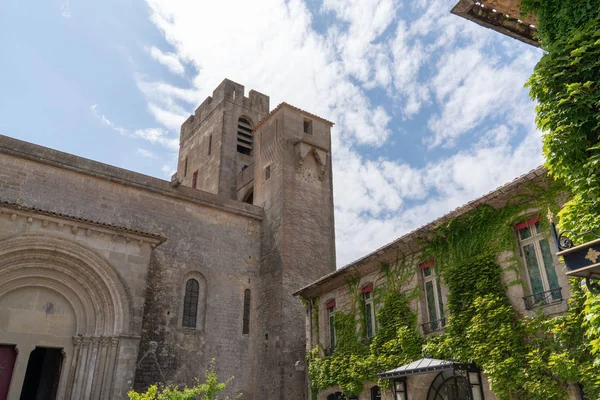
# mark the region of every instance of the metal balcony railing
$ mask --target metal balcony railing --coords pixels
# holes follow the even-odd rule
[[[434,321],[432,321],[422,324],[422,328],[425,335],[426,334],[443,330],[443,329],[446,324],[446,318],[441,318],[441,319]]]
[[[551,289],[551,290],[534,294],[523,298],[525,305],[526,310],[531,310],[536,307],[540,306],[544,306],[563,301],[562,292],[562,288]]]

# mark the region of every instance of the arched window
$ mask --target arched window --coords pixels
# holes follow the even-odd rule
[[[197,318],[198,305],[199,293],[199,282],[195,279],[189,279],[186,284],[185,294],[184,298],[183,319],[182,326],[186,328],[196,328]]]
[[[244,293],[243,317],[243,334],[249,334],[249,323],[250,317],[251,297],[251,293],[250,289],[246,289]]]
[[[253,139],[252,128],[250,122],[244,118],[239,118],[238,122],[237,139],[237,152],[251,156],[253,148]]]
[[[455,372],[451,370],[447,370],[439,373],[433,381],[428,391],[427,400],[460,400],[483,399],[483,393],[480,375],[478,371],[461,371],[464,373]]]
[[[370,391],[371,396],[370,399],[373,400],[381,400],[381,391],[379,387],[380,386],[373,386]]]

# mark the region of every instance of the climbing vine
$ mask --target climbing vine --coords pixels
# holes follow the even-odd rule
[[[368,346],[365,341],[364,306],[358,285],[358,277],[348,280],[347,284],[352,305],[346,313],[339,312],[334,316],[338,342],[334,354],[323,357],[317,349],[311,353],[309,372],[314,389],[338,386],[348,397],[362,392],[365,381],[376,382],[378,373],[410,362],[424,355],[476,363],[486,375],[495,393],[502,399],[566,399],[569,383],[580,382],[589,396],[600,395],[600,382],[594,372],[592,350],[582,327],[584,303],[580,300],[585,297],[577,286],[572,289],[573,297],[569,311],[565,316],[527,318],[517,312],[510,303],[502,276],[507,272],[516,277],[510,284],[520,284],[518,260],[505,250],[514,251],[516,245],[515,224],[549,208],[557,212],[561,203],[568,200],[566,187],[549,179],[523,190],[500,209],[482,205],[437,227],[423,242],[420,260],[434,259],[436,271],[449,289],[448,299],[449,321],[444,334],[424,339],[417,326],[417,317],[411,302],[419,293],[414,289],[406,289],[414,274],[415,259],[399,256],[395,263],[382,264],[374,301],[379,304],[377,333]],[[502,266],[498,264],[498,254],[507,255],[501,261]],[[548,224],[542,219],[542,228],[548,230]],[[386,382],[379,382],[380,386],[386,387]]]
[[[539,62],[527,84],[532,98],[538,102],[536,120],[539,129],[544,132],[543,138],[546,167],[555,178],[562,181],[574,195],[560,212],[562,229],[582,232],[597,228],[600,224],[600,32],[600,5],[598,0],[574,0],[570,1],[548,0],[524,0],[524,11],[535,14],[538,20],[542,46],[549,50]],[[582,307],[584,332],[592,352],[596,357],[596,363],[600,366],[600,300],[587,292],[585,303]],[[588,241],[590,237],[581,237],[579,242]]]
[[[600,32],[600,8],[598,0],[521,0],[522,15],[535,14],[541,44],[548,52],[539,63],[528,83],[532,98],[537,101],[537,122],[539,129],[545,132],[543,137],[546,166],[556,182],[535,187],[510,201],[501,209],[481,206],[436,228],[431,236],[423,239],[422,260],[434,259],[436,271],[449,288],[448,304],[450,317],[444,333],[425,340],[417,333],[415,316],[410,307],[410,294],[385,286],[379,295],[379,331],[368,348],[361,339],[361,330],[357,328],[356,311],[336,317],[336,329],[348,330],[342,337],[349,343],[340,354],[314,358],[310,370],[313,385],[318,388],[338,386],[347,394],[357,394],[365,381],[375,379],[377,372],[417,358],[422,343],[422,354],[478,363],[489,380],[495,393],[504,399],[566,399],[568,384],[579,382],[589,398],[600,398],[600,297],[594,297],[582,290],[578,280],[572,280],[568,312],[564,315],[551,317],[540,314],[534,318],[525,318],[513,308],[506,294],[507,289],[500,278],[505,272],[516,277],[508,285],[521,283],[517,259],[509,257],[498,263],[498,255],[514,249],[516,237],[512,227],[532,209],[545,210],[549,207],[555,212],[566,201],[559,215],[561,229],[581,231],[597,228],[600,221]],[[569,192],[568,199],[560,196]]]
[[[522,0],[521,5],[521,13],[523,17],[530,15],[534,15],[539,23],[537,29],[543,47],[548,48],[556,41],[569,35],[580,27],[586,25],[590,20],[600,17],[600,8],[598,0]]]
[[[513,225],[523,218],[528,209],[557,208],[564,199],[565,186],[558,183],[530,189],[530,193],[511,200],[506,206],[498,210],[488,206],[481,206],[437,228],[424,244],[423,255],[434,258],[438,272],[449,289],[448,306],[450,317],[444,334],[429,340],[424,347],[424,353],[443,358],[450,357],[465,362],[475,362],[487,376],[493,391],[502,399],[566,399],[569,383],[580,382],[588,395],[597,394],[600,386],[590,373],[594,368],[589,345],[585,342],[581,326],[577,321],[581,319],[582,305],[576,302],[571,305],[566,316],[548,317],[541,314],[533,320],[522,316],[513,308],[506,294],[507,290],[500,277],[507,270],[518,277],[519,270],[517,260],[511,257],[501,260],[504,268],[497,264],[499,254],[514,249],[516,239]],[[518,278],[507,285],[523,282]],[[564,335],[565,330],[571,330],[570,335]]]
[[[334,316],[334,324],[336,335],[336,346],[333,354],[324,357],[322,346],[318,345],[309,353],[309,373],[313,389],[324,389],[335,386],[339,387],[346,396],[356,396],[361,392],[366,381],[378,382],[378,373],[386,368],[418,358],[420,354],[423,339],[416,326],[416,313],[410,308],[410,301],[415,298],[416,292],[414,288],[405,288],[414,275],[412,260],[398,257],[394,263],[383,263],[377,280],[383,283],[374,290],[375,301],[379,306],[377,313],[378,327],[376,335],[369,344],[366,332],[366,320],[364,299],[359,289],[360,277],[355,277],[347,280],[348,294],[351,304],[347,312],[338,311]],[[385,381],[380,383],[385,388]]]

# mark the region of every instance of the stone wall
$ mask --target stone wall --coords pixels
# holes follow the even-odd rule
[[[269,112],[269,97],[253,90],[249,91],[249,96],[245,97],[244,86],[226,79],[213,91],[212,96],[207,98],[186,121],[181,125],[180,148],[177,177],[185,186],[192,187],[194,172],[198,172],[197,189],[220,195],[230,199],[237,199],[237,177],[244,166],[252,165],[255,157],[237,152],[237,137],[238,121],[241,116],[249,121],[251,125],[255,124]]]
[[[296,363],[304,364],[306,340],[304,321],[298,316],[305,315],[301,303],[291,295],[295,291],[326,274],[335,270],[335,260],[330,123],[323,121],[290,106],[280,105],[255,132],[256,157],[255,168],[255,204],[262,206],[265,211],[263,238],[263,260],[260,271],[261,287],[259,296],[260,320],[263,324],[261,335],[263,342],[261,349],[260,389],[264,397],[270,399],[303,399],[307,397],[305,371],[295,368]],[[307,117],[312,121],[312,134],[304,133],[303,123]]]
[[[134,300],[138,324],[144,303],[139,357],[148,356],[140,363],[133,383],[133,369],[125,367],[138,357],[137,344],[128,339],[122,341],[123,357],[117,361],[119,394],[113,398],[123,398],[128,386],[141,388],[163,377],[171,383],[193,383],[193,377],[202,377],[212,357],[217,360],[217,371],[222,378],[236,375],[228,390],[229,394],[244,392],[244,398],[255,399],[256,389],[257,336],[256,303],[253,296],[249,335],[242,335],[242,307],[245,289],[256,293],[260,256],[261,227],[263,211],[259,208],[181,186],[176,189],[171,188],[168,182],[0,136],[0,201],[21,204],[25,206],[161,235],[167,240],[144,257],[150,257],[148,273],[128,266],[140,255],[129,253],[126,247],[138,245],[122,243],[120,252],[98,249],[99,244],[87,243],[90,239],[81,231],[72,240],[79,238],[121,270],[130,289],[136,296]],[[182,287],[190,274],[201,274],[207,281],[206,312],[204,316],[204,329],[181,329]]]

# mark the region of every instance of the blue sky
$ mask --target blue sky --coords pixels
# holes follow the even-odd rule
[[[538,166],[542,162],[540,133],[534,127],[534,106],[523,85],[541,55],[541,51],[450,14],[456,0],[257,0],[253,1],[107,0],[100,2],[76,0],[5,0],[0,3],[0,134],[6,135],[165,179],[175,170],[179,125],[225,77],[271,96],[272,107],[284,100],[336,122],[333,134],[334,179],[338,267]]]

